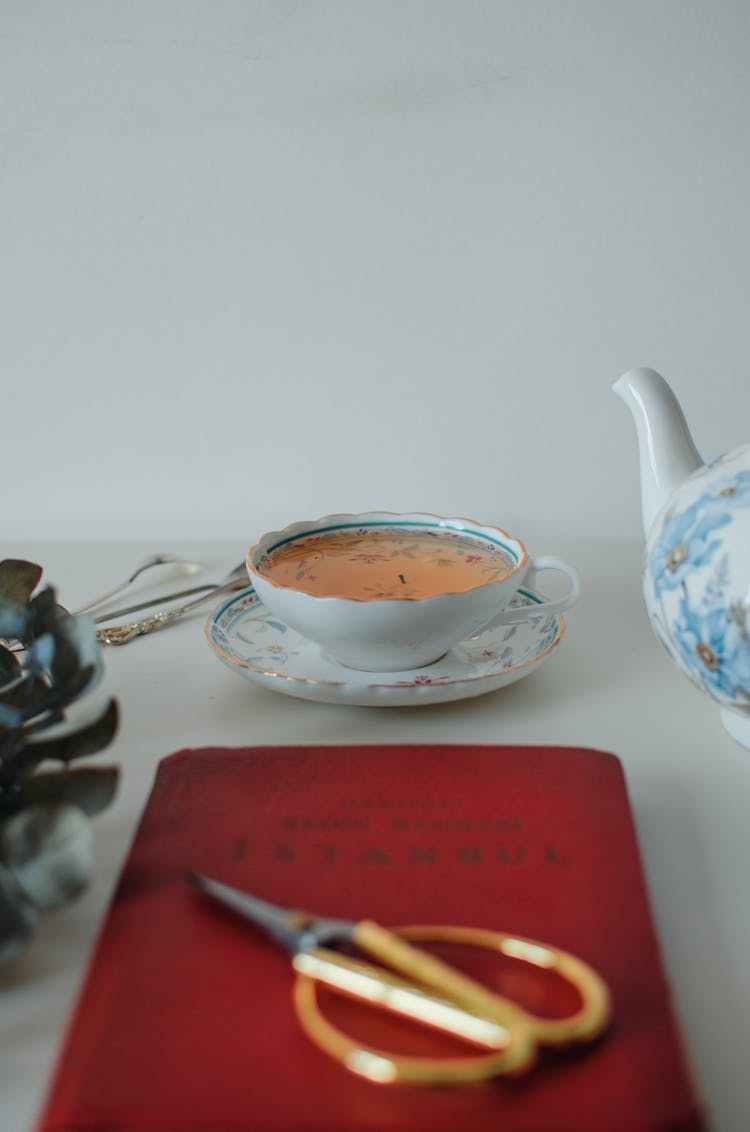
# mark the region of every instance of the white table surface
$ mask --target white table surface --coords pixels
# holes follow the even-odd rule
[[[750,1075],[746,1069],[750,1016],[748,861],[750,857],[750,755],[723,732],[715,707],[674,670],[650,632],[640,594],[640,543],[584,540],[533,546],[537,553],[561,553],[579,567],[585,587],[580,604],[567,616],[567,631],[560,648],[537,673],[499,692],[457,703],[416,708],[356,708],[309,703],[263,690],[235,676],[217,661],[203,637],[204,612],[152,636],[105,652],[105,690],[119,699],[123,719],[116,741],[97,761],[119,763],[123,773],[119,794],[109,810],[95,818],[95,877],[89,889],[74,903],[47,916],[26,955],[0,972],[0,1089],[3,1132],[28,1132],[33,1127],[72,1003],[160,758],[184,746],[216,745],[447,742],[572,744],[615,751],[624,764],[662,948],[688,1053],[715,1132],[744,1132],[750,1125]],[[224,543],[158,546],[132,543],[5,545],[1,555],[32,558],[45,566],[45,579],[57,586],[60,600],[71,609],[125,574],[154,549],[192,555],[221,573],[241,559],[245,545]]]

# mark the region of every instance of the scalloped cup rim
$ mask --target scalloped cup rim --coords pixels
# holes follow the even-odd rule
[[[258,580],[281,591],[303,594],[317,602],[345,602],[357,605],[418,604],[474,592],[495,585],[505,585],[509,579],[526,568],[530,558],[524,542],[499,526],[481,523],[468,517],[450,517],[428,512],[369,511],[361,513],[332,513],[313,520],[298,520],[281,529],[267,531],[250,546],[246,558],[246,566],[251,582]],[[380,598],[359,597],[343,594],[315,595],[306,590],[283,583],[259,572],[253,561],[254,554],[269,540],[293,541],[301,537],[341,526],[362,527],[374,526],[375,520],[387,526],[390,521],[407,526],[411,523],[421,522],[434,529],[443,529],[465,533],[469,537],[479,538],[486,537],[495,542],[498,536],[514,545],[508,547],[502,541],[498,544],[516,559],[516,564],[499,581],[479,583],[462,590],[445,590],[422,597]]]

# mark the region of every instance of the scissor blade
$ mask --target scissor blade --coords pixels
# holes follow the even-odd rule
[[[293,953],[297,951],[302,921],[309,921],[310,917],[301,912],[275,905],[251,894],[200,874],[190,872],[190,878],[200,889],[221,903],[267,931],[274,939]]]

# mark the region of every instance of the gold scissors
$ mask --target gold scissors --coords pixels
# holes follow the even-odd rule
[[[371,920],[352,921],[322,918],[303,911],[280,907],[241,890],[191,872],[191,879],[208,895],[265,930],[290,952],[295,972],[294,1003],[299,1022],[310,1039],[349,1070],[376,1083],[404,1083],[421,1085],[466,1084],[503,1074],[519,1074],[532,1066],[541,1045],[558,1046],[590,1041],[604,1032],[611,1014],[610,992],[601,977],[587,964],[570,953],[529,939],[483,928],[431,925],[416,925],[387,930]],[[580,999],[579,1009],[564,1018],[539,1017],[416,945],[423,942],[463,944],[484,949],[555,973],[573,986]],[[465,1056],[410,1056],[367,1045],[338,1029],[323,1013],[317,1001],[316,984],[463,1040],[474,1049]],[[338,944],[350,945],[386,966],[374,965],[335,949]]]

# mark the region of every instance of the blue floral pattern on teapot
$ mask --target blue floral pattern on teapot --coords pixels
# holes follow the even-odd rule
[[[696,685],[726,706],[750,706],[750,624],[745,593],[747,562],[743,555],[732,556],[731,549],[740,512],[750,509],[750,469],[744,467],[733,475],[721,476],[721,469],[732,460],[725,457],[691,476],[693,485],[708,478],[707,489],[681,509],[678,502],[669,506],[653,532],[647,548],[644,584],[646,603],[653,628],[671,657]],[[745,566],[743,578],[734,577],[734,564]],[[747,521],[740,525],[747,531]]]

